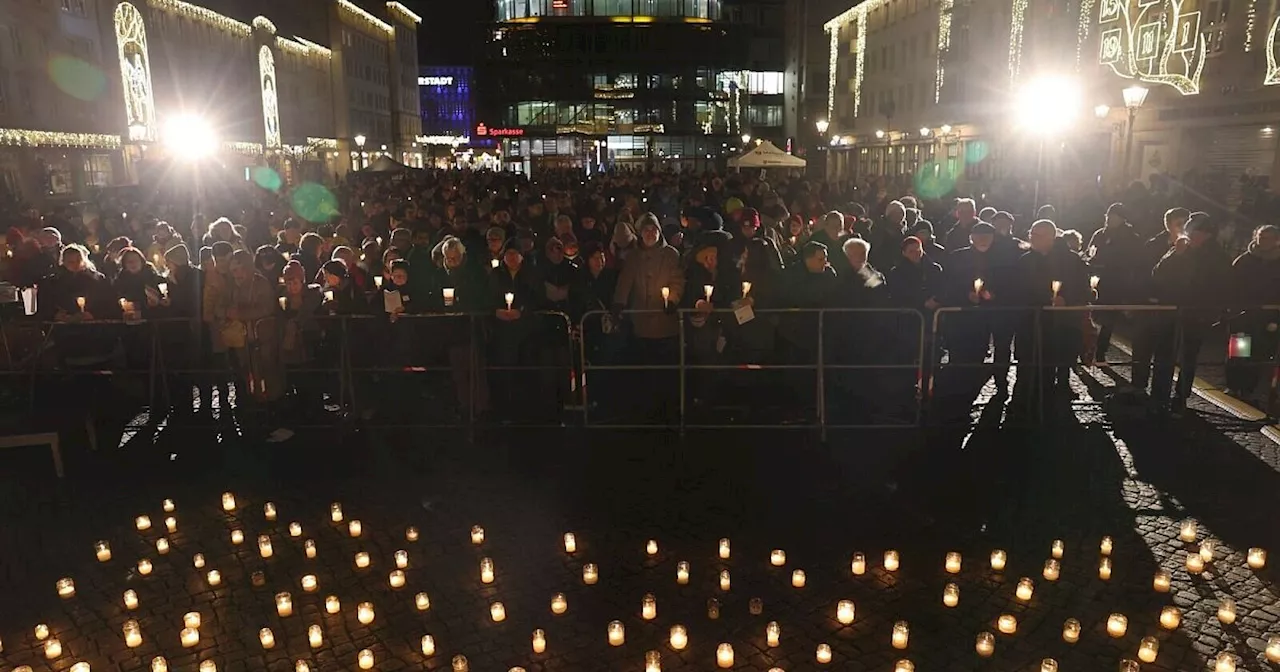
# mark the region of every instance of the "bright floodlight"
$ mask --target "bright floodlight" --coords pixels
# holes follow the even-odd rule
[[[1051,135],[1065,131],[1075,123],[1082,101],[1081,90],[1077,81],[1069,77],[1057,76],[1044,76],[1031,81],[1020,91],[1016,103],[1017,125],[1032,132]]]
[[[204,119],[196,115],[181,115],[168,120],[165,129],[165,142],[175,157],[192,160],[208,157],[217,151],[218,139],[211,125]]]

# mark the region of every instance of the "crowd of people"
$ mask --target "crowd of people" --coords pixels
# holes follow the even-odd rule
[[[577,402],[591,372],[588,402],[615,412],[671,420],[677,390],[676,363],[688,369],[688,407],[713,412],[736,404],[750,419],[776,406],[812,410],[820,398],[841,423],[911,422],[923,396],[952,401],[964,409],[989,381],[1015,412],[1032,412],[1071,399],[1070,372],[1077,365],[1108,366],[1112,335],[1120,329],[1134,344],[1127,391],[1146,396],[1154,413],[1183,411],[1204,341],[1219,322],[1252,345],[1228,363],[1228,384],[1239,397],[1253,397],[1277,350],[1277,312],[1258,306],[1280,304],[1280,227],[1258,226],[1245,252],[1231,260],[1209,215],[1174,206],[1155,218],[1116,202],[1097,214],[1096,231],[1060,230],[1054,206],[1016,215],[968,198],[893,197],[870,185],[834,185],[796,175],[648,172],[588,174],[552,169],[534,177],[494,172],[414,171],[392,177],[359,175],[333,190],[341,216],[310,222],[289,208],[287,196],[260,191],[212,222],[197,214],[181,231],[171,213],[141,204],[106,203],[90,217],[71,208],[27,213],[9,223],[2,269],[49,335],[40,356],[63,368],[163,357],[175,413],[189,412],[185,391],[204,401],[236,391],[243,402],[308,414],[326,405],[368,415],[387,405],[445,409],[456,418],[550,419]],[[451,371],[452,388],[413,386],[406,371]],[[340,383],[364,401],[340,397],[333,375],[345,357],[359,378]],[[137,336],[138,324],[155,325],[145,338]]]

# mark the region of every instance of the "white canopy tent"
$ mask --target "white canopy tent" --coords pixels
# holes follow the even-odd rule
[[[755,147],[741,155],[728,159],[728,166],[732,168],[744,169],[757,168],[803,168],[807,165],[805,160],[787,153],[765,139]]]

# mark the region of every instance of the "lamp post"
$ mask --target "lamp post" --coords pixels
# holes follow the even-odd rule
[[[1148,88],[1138,85],[1134,85],[1124,89],[1122,93],[1127,113],[1127,119],[1123,168],[1122,176],[1126,182],[1130,177],[1131,158],[1135,119],[1138,111],[1144,104],[1149,92]]]
[[[824,176],[827,172],[827,162],[831,153],[826,152],[827,141],[826,134],[829,129],[830,125],[829,121],[825,119],[820,119],[815,122],[815,128],[819,136],[819,140],[817,148],[817,152],[821,154],[824,158],[822,166]]]
[[[354,137],[354,140],[358,148],[357,158],[359,159],[358,164],[358,169],[364,169],[364,149],[367,138],[364,134],[359,134]]]
[[[741,137],[742,142],[744,146],[750,144],[752,137],[750,133],[744,133]]]

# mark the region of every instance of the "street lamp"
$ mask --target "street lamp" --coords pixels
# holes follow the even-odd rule
[[[1095,115],[1099,120],[1106,119],[1109,115],[1111,109],[1109,105],[1103,104],[1095,106],[1094,111]]]
[[[822,119],[815,122],[815,126],[817,131],[820,135],[825,135],[829,128],[829,121]]]
[[[354,137],[354,141],[356,142],[358,149],[359,166],[362,170],[364,166],[364,154],[363,150],[367,139],[365,135],[359,134]]]
[[[751,142],[752,138],[751,134],[745,132],[741,137],[742,142],[745,146]]]
[[[883,139],[887,133],[883,130],[879,130],[879,129],[875,131],[875,136],[879,139]]]
[[[1134,85],[1123,89],[1122,94],[1127,112],[1127,119],[1123,174],[1123,178],[1127,181],[1130,174],[1131,159],[1135,120],[1137,112],[1144,104],[1149,92],[1148,88],[1138,85]]]

